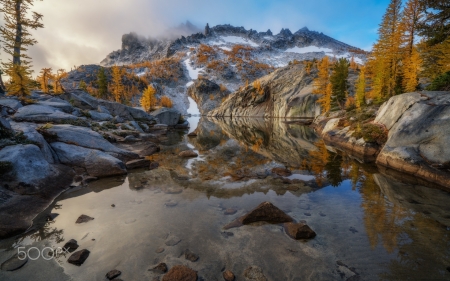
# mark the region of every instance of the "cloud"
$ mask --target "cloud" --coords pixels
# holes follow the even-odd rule
[[[122,35],[133,31],[144,36],[160,36],[168,29],[188,20],[201,28],[208,22],[211,26],[228,23],[262,31],[270,29],[276,34],[282,28],[289,28],[294,32],[304,26],[324,33],[357,47],[370,45],[374,39],[364,34],[365,30],[372,30],[377,27],[386,5],[376,0],[355,1],[351,0],[328,0],[305,1],[301,0],[233,0],[221,1],[199,0],[52,0],[35,1],[33,9],[43,14],[45,28],[32,32],[39,43],[31,47],[28,53],[32,56],[35,71],[45,66],[55,69],[64,68],[68,70],[75,65],[98,63],[111,51],[120,49]]]

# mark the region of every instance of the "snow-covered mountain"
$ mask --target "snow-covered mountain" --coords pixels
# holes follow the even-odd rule
[[[265,32],[258,32],[252,29],[247,30],[243,27],[236,27],[229,25],[219,25],[210,28],[207,24],[203,33],[196,33],[186,37],[182,36],[176,40],[165,39],[143,38],[134,33],[126,34],[122,36],[122,48],[109,54],[100,64],[104,66],[120,65],[165,58],[172,56],[179,52],[188,51],[192,48],[197,48],[201,43],[210,46],[216,46],[223,50],[230,51],[234,45],[246,45],[252,47],[259,55],[258,61],[277,67],[284,66],[294,59],[301,60],[317,58],[321,58],[325,55],[332,57],[344,57],[349,58],[354,55],[356,61],[362,63],[366,56],[358,51],[362,51],[361,50],[332,38],[322,33],[311,31],[305,26],[293,34],[289,29],[282,29],[279,33],[275,35],[269,29]]]

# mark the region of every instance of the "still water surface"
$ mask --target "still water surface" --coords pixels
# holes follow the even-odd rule
[[[240,119],[210,120],[202,118],[196,130],[197,137],[187,137],[186,132],[170,132],[161,145],[161,152],[150,157],[161,165],[157,170],[136,170],[124,177],[110,178],[92,182],[88,187],[68,190],[47,211],[59,215],[52,221],[43,223],[41,218],[36,219],[36,230],[19,238],[0,241],[0,263],[16,253],[19,246],[40,248],[61,246],[71,239],[77,240],[81,249],[87,249],[92,253],[81,267],[68,264],[64,256],[48,261],[38,259],[13,272],[0,271],[0,280],[105,280],[105,273],[115,268],[122,271],[121,280],[152,280],[159,275],[147,270],[160,262],[166,262],[169,268],[178,264],[185,264],[198,272],[200,280],[223,280],[221,272],[225,268],[234,272],[238,280],[244,280],[243,271],[250,266],[259,266],[268,280],[450,280],[450,194],[432,186],[418,182],[413,178],[360,162],[327,145],[308,127],[285,123],[279,120]],[[297,221],[305,221],[318,234],[314,239],[307,241],[295,241],[286,235],[281,225],[259,224],[224,230],[224,226],[264,201],[270,201]],[[290,177],[278,178],[270,173],[273,167],[286,167],[294,173]],[[178,158],[178,152],[191,148],[199,153],[199,157],[192,159]],[[182,254],[187,248],[201,257],[195,262],[187,261]],[[80,214],[88,215],[96,219],[84,224],[74,224]],[[228,208],[237,212],[231,215],[225,213]]]

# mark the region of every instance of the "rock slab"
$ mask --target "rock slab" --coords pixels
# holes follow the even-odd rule
[[[69,263],[79,266],[80,266],[85,262],[88,257],[90,253],[90,251],[86,249],[85,249],[75,252],[69,257],[68,262]]]
[[[184,265],[176,265],[171,268],[168,273],[164,275],[162,281],[196,281],[197,279],[197,272]]]

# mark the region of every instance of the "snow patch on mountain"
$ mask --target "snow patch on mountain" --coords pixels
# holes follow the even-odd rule
[[[210,45],[223,45],[228,43],[231,44],[240,44],[249,45],[253,47],[259,47],[259,44],[256,43],[251,40],[237,36],[220,36],[222,37],[218,37],[215,41],[211,41]]]
[[[332,53],[333,51],[333,50],[329,48],[313,46],[303,47],[302,48],[295,46],[297,47],[289,48],[284,52],[289,52],[303,54],[308,53],[319,52]]]
[[[190,78],[193,79],[193,80],[198,78],[199,73],[203,71],[205,69],[203,68],[195,68],[192,66],[191,61],[192,60],[188,59],[184,61],[183,61],[189,73]]]

